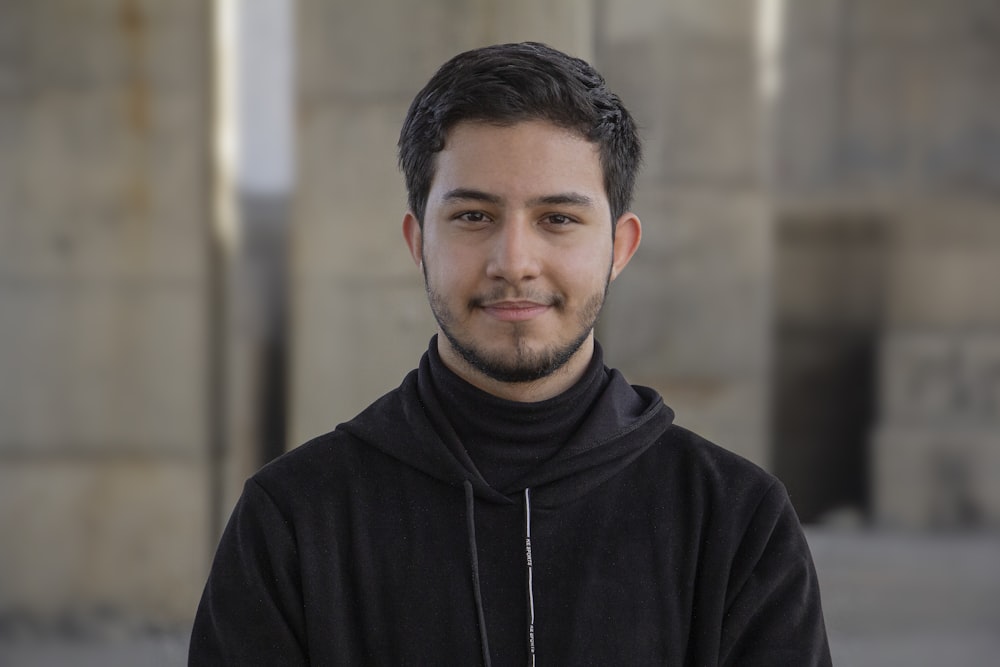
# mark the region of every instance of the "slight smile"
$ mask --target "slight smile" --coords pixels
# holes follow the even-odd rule
[[[529,301],[504,301],[489,304],[482,306],[483,310],[490,316],[502,321],[511,322],[518,322],[532,319],[546,312],[552,306]]]

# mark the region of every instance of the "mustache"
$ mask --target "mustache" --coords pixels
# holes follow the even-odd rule
[[[565,303],[565,297],[559,294],[547,293],[528,290],[515,290],[501,287],[489,292],[473,296],[469,301],[469,306],[473,308],[479,308],[503,301],[527,301],[557,308],[562,307]]]

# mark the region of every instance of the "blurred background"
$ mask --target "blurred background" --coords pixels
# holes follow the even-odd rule
[[[420,280],[400,236],[405,195],[395,162],[395,140],[409,101],[442,62],[459,51],[495,42],[539,40],[587,59],[603,72],[641,124],[647,152],[634,207],[644,222],[644,245],[614,288],[598,330],[608,361],[636,383],[657,387],[685,425],[770,469],[783,479],[807,530],[819,571],[836,665],[985,665],[1000,655],[1000,19],[996,0],[177,0],[0,0],[0,665],[183,665],[190,625],[218,536],[246,477],[267,460],[354,415],[414,368],[434,329]]]

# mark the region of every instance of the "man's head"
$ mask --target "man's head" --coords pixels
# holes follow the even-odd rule
[[[512,400],[541,400],[559,393],[580,377],[593,353],[593,330],[609,285],[627,264],[640,243],[641,224],[628,209],[640,152],[634,124],[618,99],[606,89],[600,76],[587,64],[536,43],[490,47],[460,55],[445,64],[412,104],[400,138],[400,161],[409,187],[410,207],[403,220],[403,232],[413,258],[422,271],[431,308],[439,326],[438,349],[445,364],[477,387]]]
[[[444,148],[448,132],[461,121],[477,121],[500,125],[510,125],[529,120],[544,120],[577,134],[598,148],[611,219],[615,220],[630,208],[636,175],[641,159],[641,148],[634,121],[617,96],[606,87],[604,80],[588,63],[541,44],[526,42],[485,47],[460,54],[445,63],[413,100],[402,128],[398,144],[400,169],[404,172],[410,210],[422,225],[429,191],[436,171],[436,156]]]

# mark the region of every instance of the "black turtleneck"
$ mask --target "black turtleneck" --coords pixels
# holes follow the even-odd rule
[[[445,414],[430,414],[432,421],[446,420],[485,481],[503,494],[517,490],[517,482],[558,451],[577,430],[609,381],[610,375],[603,363],[603,352],[595,340],[592,358],[581,379],[562,394],[540,402],[517,402],[496,397],[468,383],[446,367],[438,354],[436,335],[429,346],[429,364],[432,387]]]

